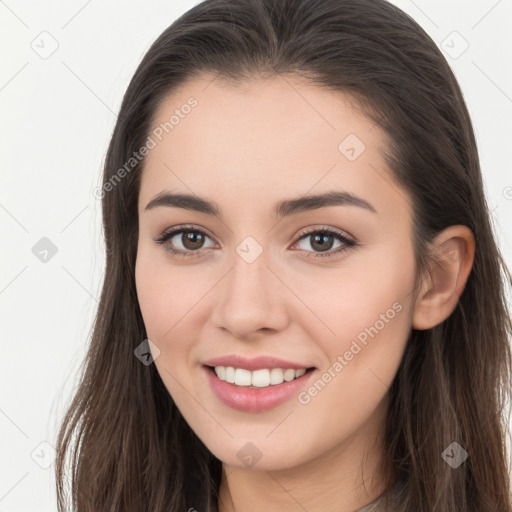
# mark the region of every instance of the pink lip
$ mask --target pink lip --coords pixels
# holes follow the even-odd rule
[[[270,369],[274,368],[291,369],[306,369],[312,367],[298,363],[287,361],[270,356],[261,356],[254,358],[247,358],[237,355],[230,355],[211,359],[202,363],[207,366],[221,366],[247,369],[251,371],[261,369]]]
[[[242,411],[255,413],[265,411],[273,408],[285,402],[299,393],[301,389],[305,388],[308,382],[316,370],[309,371],[300,377],[291,381],[276,385],[261,388],[243,387],[220,380],[216,375],[213,370],[205,366],[201,369],[206,373],[206,377],[212,390],[222,403],[234,409]],[[298,369],[303,367],[299,365],[298,367],[293,367]],[[245,367],[241,365],[237,367]]]

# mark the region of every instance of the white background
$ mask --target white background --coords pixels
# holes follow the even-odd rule
[[[162,31],[197,2],[168,0],[116,2],[112,0],[32,1],[0,0],[0,42],[2,49],[0,80],[1,177],[0,206],[2,261],[0,268],[0,296],[2,340],[0,419],[0,512],[56,510],[52,449],[61,417],[75,388],[75,378],[86,349],[103,274],[104,258],[99,201],[91,193],[99,183],[103,161],[122,96],[143,54]],[[512,268],[512,188],[511,160],[512,108],[512,0],[445,1],[405,0],[393,2],[415,18],[441,47],[452,46],[451,53],[462,50],[463,39],[451,33],[456,30],[470,46],[456,59],[446,54],[461,85],[475,126],[487,195],[500,247]],[[44,264],[32,253],[32,247],[43,237],[50,238],[58,252]],[[57,44],[56,52],[44,59],[34,50],[47,51]]]

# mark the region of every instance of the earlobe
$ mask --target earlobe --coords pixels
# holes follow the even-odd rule
[[[455,225],[447,228],[437,235],[432,244],[432,262],[428,274],[422,281],[415,304],[412,325],[414,329],[422,330],[431,328],[448,318],[455,308],[467,282],[474,261],[475,243],[473,233],[468,227],[461,225]]]

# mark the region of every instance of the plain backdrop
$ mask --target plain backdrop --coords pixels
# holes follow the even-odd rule
[[[0,164],[2,184],[0,191],[0,215],[2,259],[0,269],[0,296],[2,340],[0,419],[0,512],[56,510],[53,452],[58,425],[76,386],[76,377],[88,343],[104,270],[104,252],[99,201],[91,193],[100,181],[105,153],[124,91],[143,54],[164,29],[197,1],[174,1],[52,0],[47,2],[0,0],[0,44],[3,52],[0,68]],[[512,176],[510,171],[512,122],[512,0],[447,1],[443,0],[403,0],[393,2],[419,22],[444,52],[461,85],[476,131],[487,196],[500,246],[507,262],[512,267]]]

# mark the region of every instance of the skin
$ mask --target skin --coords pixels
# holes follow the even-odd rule
[[[189,425],[224,466],[219,499],[219,511],[352,511],[376,499],[385,490],[379,472],[389,387],[398,369],[411,328],[426,329],[441,322],[453,311],[471,268],[474,250],[472,233],[464,226],[451,226],[437,237],[435,247],[439,262],[416,291],[410,196],[391,178],[382,156],[386,143],[385,134],[353,106],[348,96],[309,84],[299,76],[250,79],[236,86],[209,75],[194,78],[168,96],[154,115],[155,128],[192,96],[199,102],[147,155],[139,195],[139,237],[136,270],[137,293],[148,337],[161,351],[155,362],[161,378]],[[237,411],[221,403],[206,382],[202,362],[213,357],[235,353],[246,356],[271,355],[316,367],[317,379],[348,350],[357,335],[377,322],[396,302],[402,307],[321,391],[305,405],[293,398],[269,411],[254,413]],[[351,205],[325,207],[278,220],[271,213],[276,202],[331,190],[348,191],[371,203],[375,212]],[[153,240],[169,228],[183,223],[192,224],[209,235],[197,254],[182,259],[171,254]],[[198,212],[166,206],[145,210],[147,204],[162,191],[191,193],[217,203],[223,212],[220,219]],[[360,244],[323,259],[311,235],[299,241],[301,228],[321,231],[322,227],[331,227]],[[352,162],[337,147],[350,134],[355,134],[367,148]],[[235,250],[248,235],[262,247],[262,253],[249,265]],[[247,467],[236,455],[250,441],[262,454],[255,466]],[[193,252],[179,234],[171,239],[177,249]],[[331,253],[344,244],[334,237]]]

